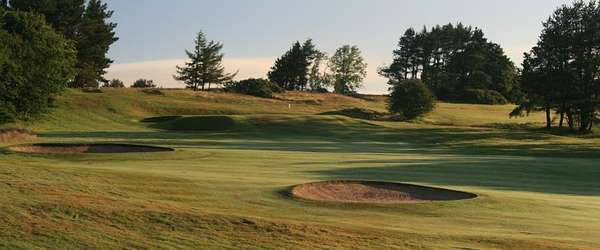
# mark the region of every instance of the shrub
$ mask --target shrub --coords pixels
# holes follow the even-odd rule
[[[272,98],[274,92],[280,92],[281,88],[276,84],[264,79],[256,79],[250,78],[252,79],[248,79],[236,82],[233,82],[226,85],[226,90],[232,92],[249,95],[266,98]]]
[[[392,113],[401,115],[408,120],[412,120],[430,112],[435,108],[435,99],[429,88],[420,80],[406,80],[401,82],[391,83],[393,85],[388,108]]]
[[[9,121],[13,119],[26,119],[39,114],[49,107],[52,97],[64,89],[68,80],[73,78],[75,71],[75,51],[72,44],[46,24],[43,17],[32,13],[8,11],[0,14],[0,102],[2,106],[0,111],[3,122]]]
[[[123,88],[125,87],[124,82],[118,79],[113,79],[109,81],[105,83],[104,83],[102,87],[105,88]]]
[[[493,90],[479,89],[468,89],[464,91],[462,101],[469,103],[483,104],[494,105],[502,105],[510,103],[502,94],[498,92]]]
[[[153,80],[142,79],[138,79],[133,83],[131,87],[134,88],[154,88],[158,87],[154,84]]]

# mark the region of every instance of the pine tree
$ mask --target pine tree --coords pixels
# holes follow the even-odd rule
[[[114,12],[109,10],[107,5],[100,0],[10,0],[10,7],[16,10],[27,11],[42,14],[50,25],[57,31],[61,33],[75,44],[78,52],[77,73],[75,80],[70,83],[70,87],[82,88],[85,87],[98,87],[99,83],[108,81],[102,77],[107,72],[105,71],[113,61],[106,57],[110,46],[119,39],[115,35],[116,24],[112,23],[108,21]]]
[[[100,0],[90,0],[85,10],[80,27],[77,41],[78,59],[78,66],[79,71],[71,87],[98,87],[99,82],[107,83],[107,81],[103,76],[110,65],[113,61],[106,56],[111,45],[118,40],[115,33],[116,24],[106,21],[113,15],[113,11],[108,10],[108,6]]]
[[[44,15],[47,22],[57,31],[63,34],[67,38],[71,40],[77,41],[77,36],[85,9],[85,0],[10,0],[10,6],[16,10],[35,12]]]
[[[212,84],[224,84],[233,80],[237,73],[225,73],[225,69],[222,63],[224,55],[221,51],[223,47],[223,44],[213,41],[208,42],[203,32],[199,32],[195,40],[195,46],[194,51],[191,52],[187,50],[185,51],[190,61],[186,62],[184,67],[177,66],[177,73],[173,78],[179,81],[182,81],[186,84],[188,88],[195,90],[205,90],[205,85],[208,85],[208,89],[210,90]]]
[[[281,57],[277,59],[274,65],[268,75],[269,80],[278,84],[282,88],[286,90],[305,90],[309,82],[309,74],[310,68],[319,52],[315,47],[315,46],[310,38],[302,44],[299,42],[294,43],[292,47]]]
[[[394,51],[394,60],[392,64],[380,70],[380,74],[390,79],[390,83],[396,82],[408,79],[421,79],[436,94],[437,98],[447,101],[461,101],[481,103],[487,100],[472,99],[469,94],[471,90],[484,93],[488,96],[503,95],[503,100],[510,99],[514,101],[518,98],[518,84],[516,72],[516,68],[499,45],[488,41],[483,32],[479,29],[459,24],[448,24],[442,26],[438,25],[429,29],[424,27],[422,31],[418,32],[411,28],[407,30],[397,43],[399,48]]]
[[[565,5],[556,10],[552,16],[544,23],[544,28],[537,45],[525,57],[521,82],[526,98],[511,115],[516,116],[530,111],[541,110],[546,111],[546,121],[548,129],[552,127],[552,112],[556,111],[560,116],[559,127],[563,127],[564,118],[573,131],[577,126],[581,132],[590,132],[597,121],[600,98],[600,49],[600,4],[596,1],[576,1],[571,5]]]

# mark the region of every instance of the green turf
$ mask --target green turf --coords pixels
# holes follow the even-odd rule
[[[498,124],[523,124],[544,121],[538,116],[510,121],[504,112],[511,107],[440,104],[437,111],[417,123],[360,120],[343,116],[319,114],[356,108],[382,112],[385,105],[379,98],[354,99],[325,95],[286,94],[273,101],[222,94],[193,94],[189,92],[166,92],[163,97],[131,91],[109,91],[102,94],[85,94],[72,91],[59,100],[58,107],[47,118],[22,125],[39,131],[39,138],[33,142],[72,143],[101,142],[142,144],[172,147],[177,151],[148,154],[35,155],[0,151],[0,191],[4,200],[0,204],[0,248],[152,248],[312,249],[316,248],[413,249],[600,249],[600,170],[598,166],[600,139],[553,135],[538,131],[498,129]],[[393,205],[358,205],[326,204],[297,200],[288,196],[288,187],[308,182],[339,179],[403,182],[459,190],[479,194],[479,199],[440,203]],[[226,117],[234,122],[222,130],[189,130],[207,123],[206,117]],[[145,117],[184,116],[141,122]],[[184,129],[178,129],[174,119],[182,119]],[[168,131],[158,123],[169,123]]]

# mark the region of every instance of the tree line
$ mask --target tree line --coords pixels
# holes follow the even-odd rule
[[[511,116],[520,116],[535,111],[545,111],[547,128],[553,128],[553,113],[558,114],[558,128],[567,126],[572,130],[578,130],[582,132],[588,132],[592,130],[594,123],[598,122],[598,110],[600,102],[600,4],[596,1],[577,1],[570,5],[565,5],[557,9],[553,14],[544,24],[544,28],[537,44],[531,51],[525,54],[521,78],[521,83],[526,97],[513,112]]]
[[[330,57],[324,52],[318,50],[313,40],[309,39],[302,43],[296,41],[290,49],[275,61],[274,65],[267,74],[268,84],[260,79],[247,79],[260,81],[244,81],[252,84],[261,83],[274,90],[271,86],[276,85],[278,90],[297,91],[315,91],[320,92],[327,91],[326,88],[332,87],[336,93],[347,94],[354,94],[366,76],[366,64],[360,50],[355,46],[345,45],[340,48]],[[194,42],[195,46],[192,51],[185,50],[188,60],[183,66],[177,66],[177,72],[174,76],[174,80],[183,81],[190,90],[210,90],[212,85],[239,85],[239,81],[234,84],[233,80],[237,73],[226,73],[222,62],[224,55],[221,51],[223,47],[223,43],[208,40],[203,32],[199,32]]]
[[[112,61],[106,57],[109,47],[117,40],[114,30],[117,25],[107,20],[114,14],[102,0],[0,0],[0,123],[17,119],[25,119],[44,111],[53,100],[53,96],[66,87],[98,87],[100,82],[108,82],[103,77]]]
[[[545,111],[547,127],[551,128],[557,119],[558,127],[590,131],[598,120],[598,106],[600,102],[600,7],[597,0],[588,1],[578,0],[572,4],[559,7],[544,24],[544,28],[536,46],[524,55],[522,67],[518,68],[509,59],[500,45],[489,40],[481,29],[459,23],[425,27],[419,31],[412,28],[407,29],[398,41],[398,48],[394,50],[392,64],[380,67],[379,74],[389,79],[390,91],[390,111],[413,119],[434,109],[436,100],[455,102],[490,104],[517,103],[517,107],[510,116],[521,116],[537,111]],[[116,24],[109,21],[113,13],[102,0],[0,0],[0,121],[27,117],[41,112],[53,101],[53,96],[65,87],[124,87],[123,82],[116,80],[108,81],[103,77],[112,62],[107,56],[108,48],[118,40],[114,31]],[[188,88],[195,90],[209,90],[215,85],[224,86],[226,90],[268,97],[279,91],[305,91],[324,92],[332,90],[338,94],[355,95],[367,75],[367,65],[358,46],[345,45],[337,49],[331,56],[317,48],[313,40],[297,41],[276,60],[264,79],[250,79],[234,82],[237,73],[227,73],[223,64],[223,43],[208,40],[202,31],[196,35],[194,49],[185,51],[189,59],[184,65],[177,67],[174,79],[185,83]],[[133,85],[140,88],[157,87],[151,80],[140,79]]]
[[[511,101],[516,101],[519,97],[519,91],[516,68],[498,44],[489,41],[482,30],[458,23],[457,25],[449,24],[442,26],[436,26],[430,29],[424,27],[421,32],[416,32],[414,28],[409,28],[399,40],[397,49],[393,52],[394,58],[392,64],[380,69],[380,74],[390,79],[392,85],[400,81],[420,79],[427,85],[439,100],[459,102],[491,104],[505,104]]]

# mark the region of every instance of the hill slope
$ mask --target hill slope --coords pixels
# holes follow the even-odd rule
[[[344,114],[345,110],[359,110],[359,112],[372,112],[380,114],[386,112],[386,98],[382,96],[366,96],[362,98],[356,98],[333,94],[306,93],[292,92],[277,95],[275,99],[267,99],[227,93],[217,93],[195,92],[183,90],[163,90],[158,93],[145,93],[141,90],[125,89],[107,89],[100,93],[85,93],[78,90],[69,90],[57,99],[56,107],[52,109],[50,113],[26,126],[39,131],[61,130],[65,131],[70,130],[84,131],[89,130],[111,131],[118,130],[147,130],[146,126],[140,125],[139,121],[145,118],[160,116],[195,115],[236,115],[259,114],[313,115],[329,113]],[[541,114],[536,114],[530,117],[515,119],[509,119],[508,114],[513,109],[513,105],[495,106],[439,103],[435,111],[422,119],[421,123],[442,125],[465,126],[479,126],[500,123],[539,123],[543,121]]]

